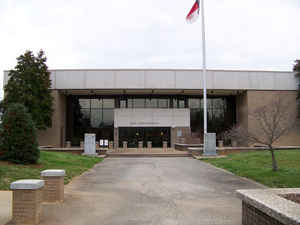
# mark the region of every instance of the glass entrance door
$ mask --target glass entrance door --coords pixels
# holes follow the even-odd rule
[[[163,140],[168,142],[168,146],[170,146],[170,128],[168,127],[120,127],[119,130],[119,146],[122,147],[123,145],[123,141],[127,141],[128,145],[128,148],[136,148],[138,147],[138,143],[139,141],[143,141],[143,146],[146,147],[147,145],[147,141],[152,141],[152,147],[155,148],[161,148],[163,144]]]

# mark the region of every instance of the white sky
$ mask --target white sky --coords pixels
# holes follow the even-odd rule
[[[50,69],[91,68],[201,68],[202,63],[201,50],[201,21],[191,24],[186,24],[185,17],[195,0],[121,0],[117,1],[103,0],[0,0],[0,84],[2,88],[3,70],[12,69],[16,64],[16,58],[27,50],[31,50],[35,53],[40,49],[44,50],[48,59],[47,63]],[[207,64],[209,69],[235,69],[291,71],[295,59],[300,57],[300,0],[205,0],[207,52]]]

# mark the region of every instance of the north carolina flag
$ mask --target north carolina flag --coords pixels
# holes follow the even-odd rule
[[[186,20],[188,23],[192,23],[196,21],[199,15],[199,6],[200,8],[199,0],[196,0],[196,1],[190,11],[186,17]]]

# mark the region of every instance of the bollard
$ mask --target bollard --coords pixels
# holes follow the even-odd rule
[[[127,141],[123,141],[123,149],[127,149]]]
[[[65,143],[66,148],[71,148],[71,141],[66,141],[66,145]]]
[[[51,169],[49,170],[45,170],[41,172],[41,177],[45,182],[45,184],[43,192],[43,201],[46,202],[62,202],[64,199],[64,182],[65,170],[55,170]]]
[[[15,182],[11,183],[10,187],[13,191],[12,214],[12,222],[15,224],[26,224],[35,225],[39,223],[42,210],[41,203],[42,203],[43,193],[44,181],[35,179],[31,180],[27,179],[25,180],[19,180]]]
[[[141,151],[143,148],[143,141],[138,141],[138,147]]]
[[[168,150],[168,142],[167,141],[163,141],[163,150],[166,151]]]

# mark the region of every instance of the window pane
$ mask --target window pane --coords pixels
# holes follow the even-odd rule
[[[120,108],[126,108],[126,101],[127,100],[124,99],[120,100]]]
[[[189,108],[198,108],[199,110],[200,106],[200,99],[195,98],[191,98],[190,100],[189,98]]]
[[[169,99],[158,99],[158,108],[169,108]]]
[[[182,99],[177,100],[180,101],[178,103],[178,107],[181,108],[185,108],[185,101]]]
[[[103,125],[106,126],[112,126],[114,121],[114,110],[112,109],[103,109]]]
[[[79,103],[82,109],[83,108],[88,108],[89,110],[90,106],[90,99],[79,99]]]
[[[175,98],[173,98],[173,108],[178,108],[178,100]]]
[[[115,99],[105,99],[104,97],[103,102],[103,108],[114,108],[115,107],[114,100]]]
[[[84,119],[89,119],[90,117],[90,109],[82,109],[80,110]]]
[[[102,120],[102,113],[101,111],[103,110],[99,109],[92,109],[91,112],[91,127],[96,128],[98,128],[99,127]]]
[[[133,99],[129,98],[128,101],[128,108],[133,108]]]
[[[157,99],[146,99],[146,108],[157,108]]]
[[[100,99],[91,99],[91,108],[98,109],[102,107],[102,100]]]
[[[134,108],[145,108],[145,99],[136,98],[138,99],[134,99],[134,103],[132,104],[134,104]]]

